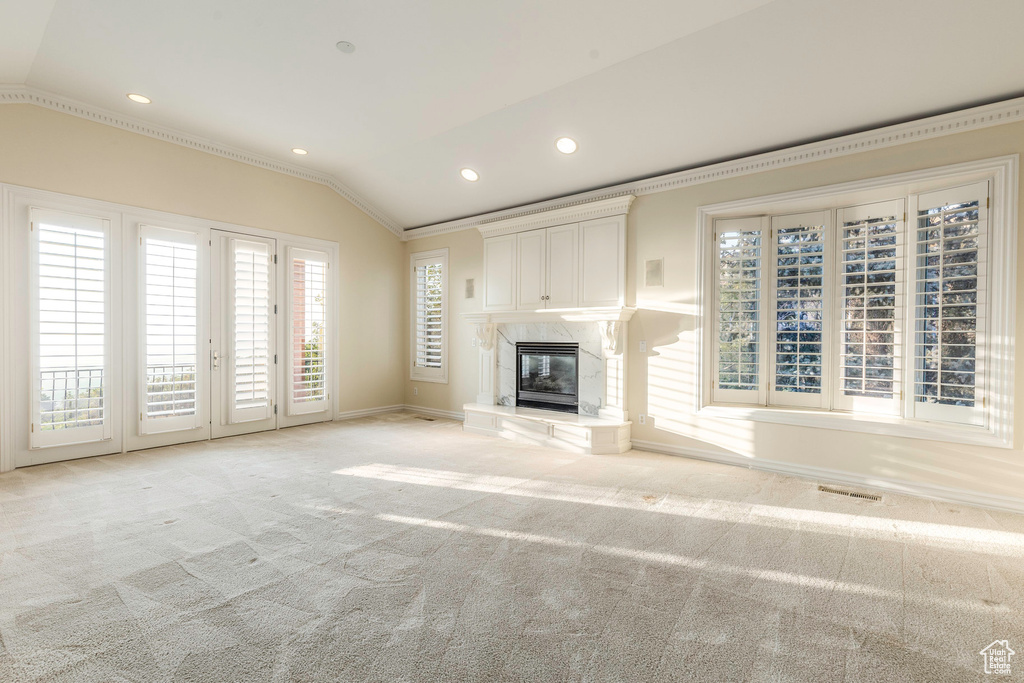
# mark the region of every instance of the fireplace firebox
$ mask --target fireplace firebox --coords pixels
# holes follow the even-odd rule
[[[579,345],[575,343],[537,342],[521,342],[516,344],[517,356],[517,377],[516,406],[537,408],[572,413],[579,413]]]

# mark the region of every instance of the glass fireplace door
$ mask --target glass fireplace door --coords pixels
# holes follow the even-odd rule
[[[518,362],[517,405],[521,406],[555,410],[574,413],[578,412],[578,344],[543,344],[521,343],[517,345]]]

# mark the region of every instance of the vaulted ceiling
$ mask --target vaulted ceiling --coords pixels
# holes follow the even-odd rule
[[[420,226],[763,150],[1021,94],[1024,89],[1024,2],[1013,0],[543,0],[382,0],[358,2],[319,0],[178,0],[158,3],[133,0],[0,0],[0,83],[22,84],[333,176],[404,228]],[[575,155],[559,154],[553,141],[564,134],[580,143]],[[480,181],[469,184],[458,175],[463,166],[479,171]],[[128,92],[145,93],[153,103],[139,106],[125,99]],[[345,55],[334,46],[341,39],[355,44],[355,53]],[[304,158],[291,153],[294,146],[310,151]]]

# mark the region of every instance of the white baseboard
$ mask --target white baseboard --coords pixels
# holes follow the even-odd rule
[[[405,411],[425,415],[431,417],[454,420],[461,422],[466,418],[463,412],[441,410],[406,404],[402,407]]]
[[[845,471],[735,455],[633,439],[632,443],[634,449],[734,465],[828,483],[833,483],[932,499],[1024,514],[1024,499],[996,494],[989,494],[952,487],[882,477],[866,476]]]
[[[338,413],[335,418],[336,421],[341,421],[354,419],[388,413],[397,412],[403,410],[405,406],[401,404],[385,406],[356,410]]]
[[[460,412],[443,410],[405,404],[396,404],[387,406],[341,412],[336,415],[335,421],[341,421],[373,416],[383,414],[407,411],[433,417],[455,420],[460,422],[464,420],[464,413]]]

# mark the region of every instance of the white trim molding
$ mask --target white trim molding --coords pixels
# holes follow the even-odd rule
[[[610,307],[606,308],[568,309],[559,309],[528,311],[509,311],[477,312],[464,313],[460,316],[469,323],[478,325],[496,323],[504,324],[558,322],[628,322],[637,309],[632,307]]]
[[[387,414],[404,412],[423,415],[436,418],[452,420],[460,422],[464,420],[464,412],[451,411],[405,404],[395,404],[387,406],[340,412],[335,416],[335,421],[344,421]]]
[[[452,411],[405,404],[403,407],[403,411],[408,413],[417,414],[429,417],[456,421],[461,422],[465,420],[465,412]]]
[[[826,482],[897,494],[906,495],[1019,513],[1024,513],[1024,498],[984,493],[965,489],[885,477],[864,475],[834,469],[788,463],[760,458],[751,458],[740,455],[633,439],[632,443],[634,450],[684,457],[807,479],[817,482]]]
[[[563,225],[588,220],[604,218],[628,213],[629,207],[635,198],[634,194],[620,197],[584,203],[557,209],[537,212],[487,223],[477,226],[477,228],[484,238]]]
[[[21,85],[0,85],[0,104],[31,104],[117,128],[226,158],[235,161],[327,186],[398,237],[402,237],[402,230],[397,223],[384,212],[361,197],[333,176],[278,161],[255,153],[225,145],[167,127],[160,126],[54,94]]]
[[[663,192],[694,185],[813,162],[1016,122],[1024,120],[1024,97],[1022,97],[894,125],[718,163],[647,178],[545,201],[406,230],[402,236],[404,241],[481,227],[508,219],[523,218],[539,212],[571,208],[580,204],[630,195],[638,196]]]

